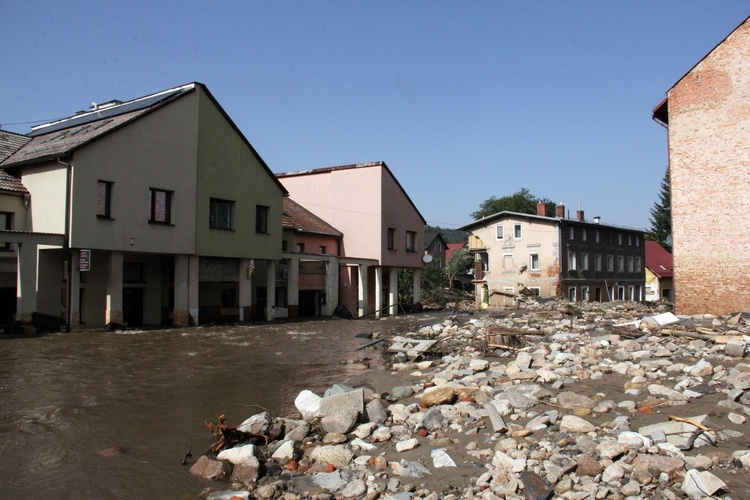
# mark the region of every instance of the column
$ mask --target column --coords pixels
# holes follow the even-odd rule
[[[199,307],[200,303],[199,290],[199,257],[191,254],[188,258],[188,279],[187,283],[188,303],[188,307],[190,319],[194,325],[199,325]]]
[[[189,280],[189,255],[174,255],[174,308],[172,312],[173,319],[172,320],[173,324],[177,326],[188,326],[190,321],[189,300],[188,288]]]
[[[367,311],[367,302],[368,280],[368,266],[363,264],[358,264],[358,317],[363,317]]]
[[[32,313],[36,310],[37,294],[36,284],[37,280],[37,261],[38,257],[36,244],[30,243],[22,244],[18,243],[17,293],[17,304],[16,321],[23,323],[32,323]]]
[[[416,305],[421,303],[421,268],[415,268],[413,274],[413,304]]]
[[[323,314],[327,316],[332,316],[339,302],[339,278],[340,270],[338,257],[332,255],[326,263],[326,283],[325,287],[326,291],[326,306]]]
[[[123,252],[112,251],[109,255],[106,302],[105,323],[107,326],[114,325],[123,325]]]
[[[390,267],[389,284],[389,314],[393,316],[398,315],[398,268],[394,267]]]
[[[382,266],[377,266],[375,269],[375,314],[376,318],[381,317],[383,307],[382,274]]]
[[[72,250],[70,256],[72,264],[70,267],[68,304],[69,312],[69,327],[70,331],[77,331],[80,326],[80,273],[78,264],[80,257],[80,250]]]
[[[300,262],[299,257],[295,256],[289,259],[288,267],[287,286],[287,301],[289,312],[289,318],[297,318],[299,315],[299,264]]]
[[[272,260],[268,260],[267,271],[267,304],[266,317],[267,321],[271,321],[274,319],[275,299],[275,283],[276,261]]]
[[[239,321],[244,322],[252,319],[252,280],[254,272],[254,265],[250,263],[252,259],[239,259],[238,288]]]

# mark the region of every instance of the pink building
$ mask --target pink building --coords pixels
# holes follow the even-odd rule
[[[415,304],[419,302],[421,293],[419,282],[424,244],[424,219],[401,185],[384,162],[366,163],[276,174],[278,178],[296,202],[343,233],[339,262],[339,292],[338,301],[356,316],[397,312],[398,298],[398,268],[414,268],[413,296]]]

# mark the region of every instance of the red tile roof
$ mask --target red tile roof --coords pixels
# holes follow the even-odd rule
[[[319,234],[337,237],[342,237],[343,234],[332,226],[286,196],[283,200],[283,205],[282,224],[284,228],[291,229],[300,232]]]
[[[673,277],[673,256],[657,242],[649,240],[645,240],[645,251],[646,267],[652,271],[658,278]]]

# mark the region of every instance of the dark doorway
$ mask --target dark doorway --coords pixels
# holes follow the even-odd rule
[[[305,290],[303,291],[299,291],[299,316],[304,317],[311,317],[318,316],[320,312],[319,302],[320,298],[320,292],[316,290]]]
[[[143,325],[143,304],[144,288],[123,288],[123,320],[128,327],[139,327]]]
[[[14,287],[7,287],[5,288],[0,288],[0,324],[7,324],[13,322],[16,311],[16,295],[17,289]]]

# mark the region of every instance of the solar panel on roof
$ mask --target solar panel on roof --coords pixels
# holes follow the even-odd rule
[[[192,89],[194,84],[179,87],[138,99],[133,100],[120,105],[81,114],[55,122],[34,127],[28,136],[33,137],[57,131],[116,116],[130,112],[147,108],[152,106],[179,93]]]

